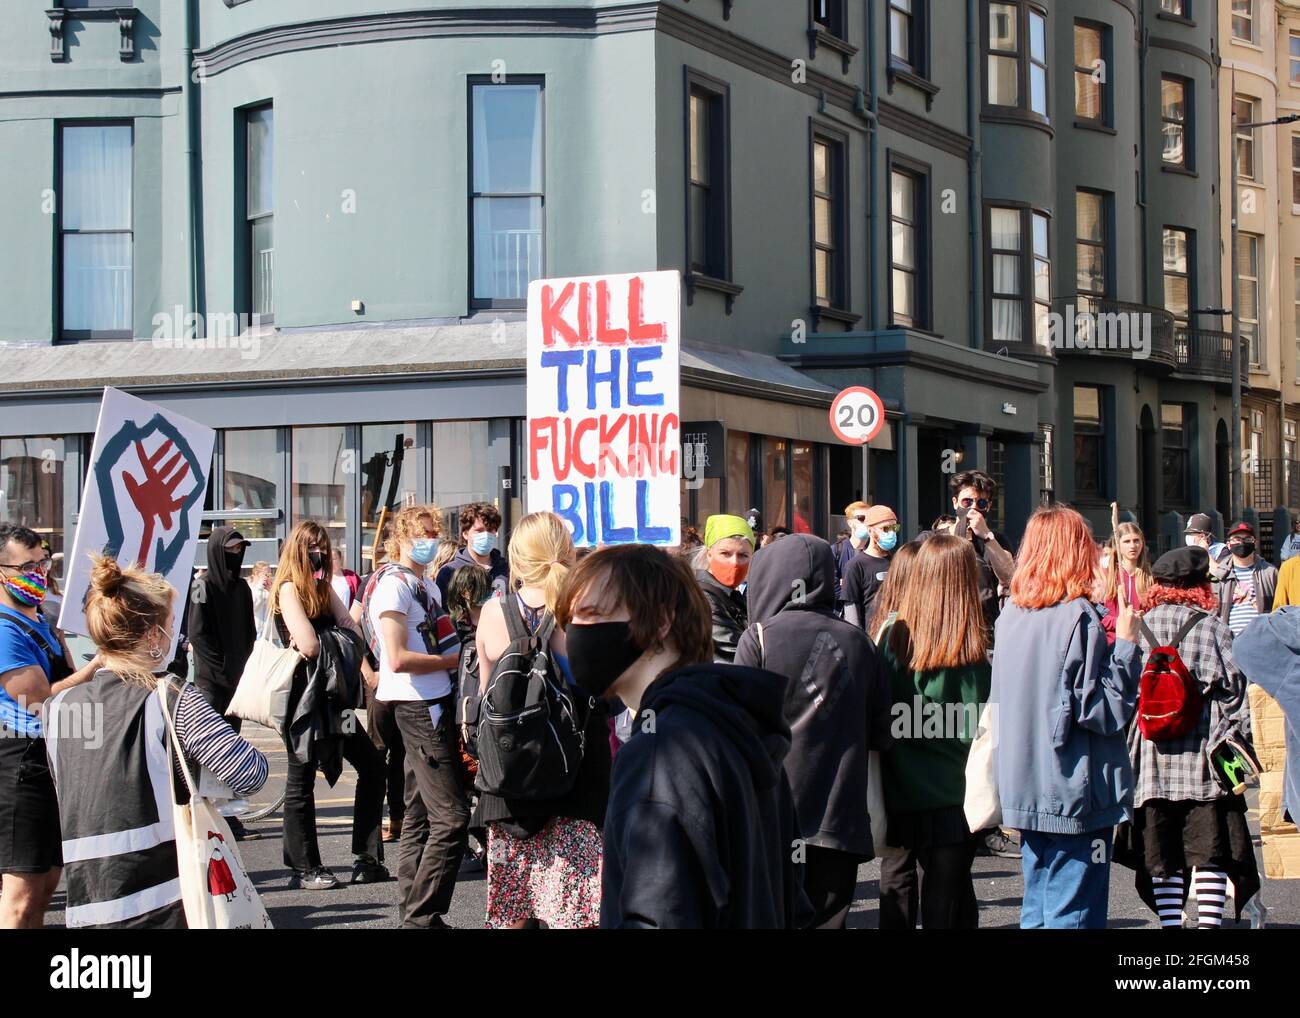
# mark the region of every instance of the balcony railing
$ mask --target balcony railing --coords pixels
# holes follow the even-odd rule
[[[1175,330],[1176,371],[1180,374],[1226,383],[1231,382],[1231,334],[1223,331],[1194,328],[1179,325]],[[1243,338],[1241,342],[1242,346],[1241,364],[1243,381],[1247,378],[1249,353],[1247,340]]]
[[[1077,294],[1057,300],[1057,313],[1062,316],[1062,326],[1057,344],[1057,355],[1096,355],[1144,360],[1169,368],[1175,366],[1174,318],[1162,308],[1087,294]]]

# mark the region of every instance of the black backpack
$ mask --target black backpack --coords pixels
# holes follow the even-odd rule
[[[580,702],[561,675],[548,646],[556,624],[553,614],[545,612],[535,633],[530,633],[522,621],[515,593],[503,598],[502,607],[511,641],[495,665],[479,713],[477,743],[479,767],[475,785],[481,792],[517,800],[546,800],[562,796],[573,789],[585,749],[584,728],[592,702],[588,696]]]

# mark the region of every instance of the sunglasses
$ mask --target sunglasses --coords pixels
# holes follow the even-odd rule
[[[896,533],[901,529],[899,524],[895,523],[881,526],[879,529],[885,533]]]
[[[865,524],[867,519],[866,514],[856,515],[852,517],[853,520],[859,523]]]
[[[988,499],[972,499],[968,497],[960,499],[958,503],[960,507],[965,509],[976,508],[982,512],[988,509],[990,503]]]

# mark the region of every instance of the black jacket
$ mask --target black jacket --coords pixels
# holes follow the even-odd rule
[[[715,662],[732,663],[739,640],[747,624],[746,604],[744,596],[738,592],[724,586],[706,569],[697,569],[696,574],[697,580],[706,599],[710,605]]]
[[[315,762],[331,788],[342,772],[342,739],[361,724],[356,712],[364,703],[360,668],[364,653],[361,637],[331,622],[316,626],[321,650],[316,658],[305,660],[299,667],[289,705],[289,721],[285,733],[285,746],[298,763]]]
[[[194,652],[196,679],[233,692],[237,686],[256,638],[251,587],[226,562],[225,544],[235,528],[219,527],[212,531],[207,544],[207,573],[189,593],[188,638]]]
[[[784,764],[795,799],[801,837],[810,844],[870,859],[875,853],[868,812],[869,751],[888,747],[892,700],[890,686],[876,647],[862,630],[835,616],[835,565],[833,551],[825,541],[812,535],[791,535],[760,551],[752,561],[747,592],[751,625],[737,649],[736,663],[775,671],[790,679],[784,703],[784,718],[791,728],[792,746]]]
[[[601,925],[607,928],[794,928],[808,917],[792,846],[796,836],[792,797],[781,763],[789,748],[789,731],[781,714],[787,680],[771,672],[712,663],[667,672],[646,689],[630,741],[616,754],[604,836]]]

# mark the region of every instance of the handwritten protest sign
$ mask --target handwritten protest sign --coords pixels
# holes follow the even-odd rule
[[[69,632],[86,635],[84,600],[88,587],[92,553],[109,554],[123,564],[136,563],[151,572],[161,573],[178,593],[172,629],[173,646],[185,611],[215,439],[214,430],[113,388],[106,388],[101,406],[68,572],[59,626]]]
[[[529,287],[527,332],[528,510],[555,512],[566,521],[578,546],[642,543],[669,546],[680,544],[681,425],[680,420],[680,273],[664,272],[534,281]]]

